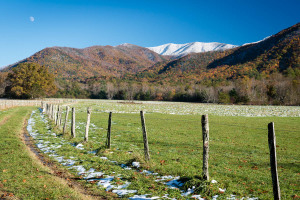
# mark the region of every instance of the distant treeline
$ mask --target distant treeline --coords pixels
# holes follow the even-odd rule
[[[48,73],[45,67],[32,63],[25,63],[14,69],[9,73],[0,73],[0,97],[13,98],[27,98],[31,99],[45,97],[70,98],[114,99],[119,100],[143,100],[166,101],[196,102],[205,103],[240,104],[265,105],[300,105],[300,69],[289,68],[282,73],[275,72],[264,78],[251,78],[247,76],[241,78],[228,80],[216,81],[194,81],[190,79],[181,80],[152,82],[146,79],[142,79],[138,81],[118,78],[111,78],[110,80],[88,79],[84,82],[79,82],[75,80],[61,79],[54,80],[53,75]]]
[[[107,82],[103,81],[91,82],[83,84],[72,82],[60,82],[61,87],[53,97],[62,98],[81,98],[104,99],[129,100],[144,100],[167,101],[197,102],[206,103],[239,104],[266,105],[300,105],[300,100],[299,75],[291,74],[284,75],[279,73],[274,73],[267,79],[261,79],[261,80],[246,78],[226,82],[226,83],[211,85],[210,86],[206,85],[191,83],[177,84],[165,83],[161,84],[145,82],[126,82],[119,80]]]

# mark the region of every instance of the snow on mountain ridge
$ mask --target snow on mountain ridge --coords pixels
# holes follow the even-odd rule
[[[154,47],[146,47],[149,49],[159,54],[164,55],[179,56],[183,56],[190,53],[197,53],[210,51],[214,51],[230,49],[238,46],[234,45],[215,42],[208,43],[198,42],[191,42],[193,43],[180,44],[176,44],[170,43]]]

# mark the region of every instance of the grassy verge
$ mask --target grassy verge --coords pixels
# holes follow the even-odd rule
[[[114,181],[118,184],[127,181],[132,182],[128,189],[137,189],[139,194],[150,194],[160,196],[169,193],[170,197],[182,198],[180,192],[169,188],[165,185],[155,181],[155,177],[133,171],[126,171],[119,166],[98,158],[105,155],[109,160],[129,165],[134,161],[139,161],[143,169],[151,170],[162,175],[169,175],[180,176],[189,180],[185,188],[197,185],[201,195],[210,198],[214,195],[227,196],[234,193],[239,198],[253,196],[263,199],[272,199],[272,189],[267,138],[267,124],[274,120],[277,140],[277,153],[280,185],[283,200],[299,195],[299,163],[300,155],[298,149],[300,134],[299,127],[300,117],[243,117],[210,115],[210,178],[218,181],[218,185],[208,184],[205,191],[201,190],[201,182],[197,177],[202,173],[202,152],[201,115],[184,115],[149,113],[145,115],[150,149],[151,161],[147,163],[143,159],[143,144],[139,114],[113,113],[112,122],[112,146],[111,150],[105,150],[106,133],[108,114],[100,111],[106,106],[100,108],[95,105],[94,112],[92,113],[89,142],[84,143],[84,150],[77,149],[70,145],[64,145],[56,151],[61,155],[78,158],[77,163],[88,169],[92,167],[98,170],[105,171],[106,174],[122,174],[122,179]],[[84,106],[77,106],[76,121],[77,138],[73,139],[64,137],[73,144],[77,144],[83,141],[86,117],[86,105]],[[99,156],[87,153],[101,148]],[[58,138],[48,138],[53,145],[61,140]],[[218,187],[227,189],[225,193],[219,192]],[[90,187],[96,188],[95,184],[90,183]],[[113,108],[118,110],[118,104]]]
[[[73,190],[66,185],[58,178],[53,176],[48,168],[44,167],[39,161],[30,156],[30,152],[21,140],[21,136],[25,120],[30,115],[33,108],[27,107],[19,107],[0,112],[0,120],[7,119],[0,127],[0,195],[2,198],[11,197],[16,197],[22,199],[83,199],[82,195]]]

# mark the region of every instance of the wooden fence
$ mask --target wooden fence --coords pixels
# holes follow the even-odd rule
[[[276,140],[275,135],[274,124],[272,121],[268,126],[268,138],[270,154],[270,159],[271,173],[273,186],[274,200],[280,200],[280,190],[278,176],[277,168],[276,149]],[[209,181],[209,124],[208,115],[202,115],[201,123],[202,125],[203,150],[203,158],[202,177],[204,180]],[[44,113],[48,115],[49,118],[55,121],[61,121],[62,114],[61,116],[62,109],[58,105],[54,105],[49,102],[42,102],[41,106]],[[143,111],[140,111],[141,123],[143,137],[144,147],[145,161],[149,161],[150,159],[148,140],[147,136],[145,119]],[[111,137],[111,128],[112,112],[109,112],[108,122],[107,137],[106,148],[110,149]],[[87,121],[85,129],[84,143],[88,141],[88,133],[89,129],[91,112],[92,112],[90,106],[87,110]],[[71,131],[72,138],[76,137],[75,136],[75,109],[73,106],[72,110]],[[66,106],[66,116],[64,122],[63,129],[63,133],[65,133],[66,126],[68,118],[69,110],[70,110],[68,106]],[[61,123],[55,123],[59,128]]]
[[[4,99],[0,99],[0,110],[4,110],[9,108],[23,106],[41,106],[42,102],[55,104],[59,104],[68,102],[72,102],[75,100],[57,99],[48,99],[30,100],[16,100]]]

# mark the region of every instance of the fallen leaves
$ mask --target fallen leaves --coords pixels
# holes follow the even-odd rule
[[[300,199],[300,196],[299,196],[295,194],[295,195],[292,196],[293,199]]]
[[[152,190],[156,189],[155,185],[154,184],[150,184],[152,185],[147,189]]]
[[[251,168],[254,170],[258,170],[258,166],[252,166]]]
[[[14,197],[14,194],[12,193],[5,193],[1,195],[0,196],[1,200],[2,198],[5,199],[7,199],[4,197]]]

